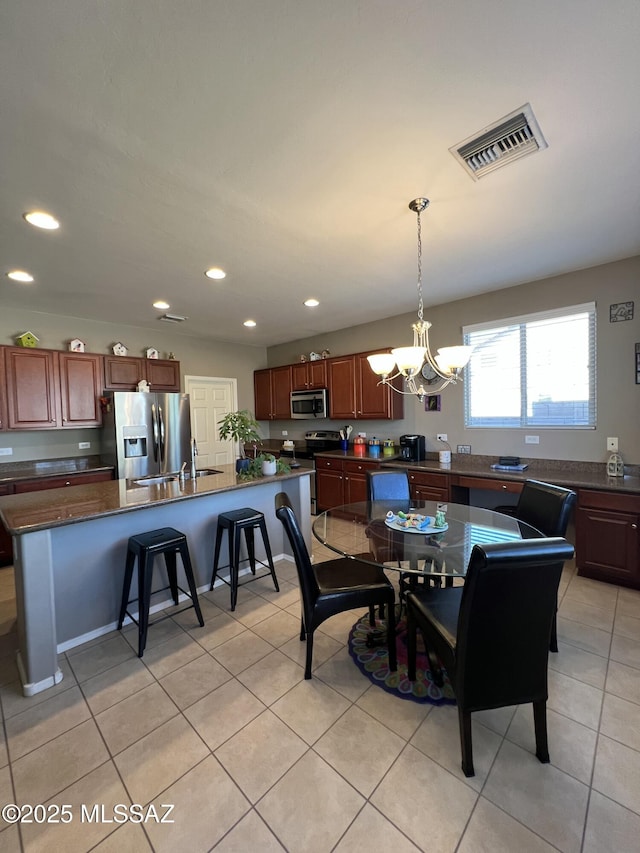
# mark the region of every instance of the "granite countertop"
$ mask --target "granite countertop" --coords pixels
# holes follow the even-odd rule
[[[295,469],[287,474],[280,474],[249,481],[239,481],[233,464],[219,465],[220,473],[199,477],[192,482],[188,477],[183,484],[176,480],[161,484],[141,486],[127,480],[116,480],[0,497],[0,517],[10,533],[17,534],[57,527],[95,518],[123,513],[138,509],[219,493],[257,486],[278,480],[292,479],[311,474],[311,469]]]
[[[32,461],[5,463],[0,464],[0,483],[4,483],[27,479],[52,477],[62,475],[92,471],[113,471],[113,465],[105,465],[99,455],[94,456],[78,457],[63,459],[54,459],[38,461]]]
[[[640,494],[640,466],[626,466],[624,478],[607,476],[605,463],[534,459],[522,460],[530,466],[524,472],[517,472],[491,469],[491,465],[497,463],[497,457],[462,454],[452,454],[452,464],[440,464],[436,454],[428,454],[428,458],[419,462],[410,462],[398,457],[374,457],[368,454],[364,456],[356,456],[350,450],[344,451],[337,450],[318,453],[316,455],[343,459],[353,461],[375,461],[386,467],[420,470],[457,476],[479,477],[504,481],[523,482],[528,479],[537,479],[570,488],[590,488],[608,491],[636,494]]]

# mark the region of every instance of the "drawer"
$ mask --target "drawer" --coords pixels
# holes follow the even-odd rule
[[[522,490],[524,482],[501,480],[489,478],[465,476],[459,476],[457,483],[461,487],[499,491],[507,493],[519,494]]]
[[[640,512],[640,496],[631,494],[625,494],[584,489],[578,490],[578,506],[585,508],[587,507],[596,509],[632,513],[636,513]]]
[[[410,484],[429,486],[445,489],[448,487],[449,476],[445,474],[441,474],[432,472],[418,471],[411,471],[408,472],[408,476]]]
[[[13,483],[4,484],[0,485],[0,496],[8,495],[14,493],[14,488]]]
[[[316,470],[327,470],[342,471],[343,469],[344,460],[342,459],[323,457],[316,456],[314,459]]]
[[[380,467],[378,463],[374,462],[360,461],[346,461],[343,463],[345,473],[354,473],[365,472],[368,470],[376,470]]]

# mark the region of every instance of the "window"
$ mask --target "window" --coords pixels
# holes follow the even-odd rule
[[[464,343],[475,347],[465,373],[465,427],[516,428],[544,427],[561,428],[595,428],[595,302],[556,310],[463,327]]]

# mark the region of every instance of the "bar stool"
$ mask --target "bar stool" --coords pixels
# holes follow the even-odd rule
[[[241,508],[235,510],[219,514],[215,545],[213,569],[210,590],[214,589],[214,583],[219,569],[218,564],[224,531],[228,530],[229,559],[230,564],[219,568],[229,568],[229,580],[219,577],[222,581],[230,586],[231,594],[231,611],[235,610],[237,598],[240,557],[240,533],[244,531],[251,571],[254,577],[250,578],[242,584],[267,576],[266,572],[256,576],[256,563],[269,569],[276,591],[280,591],[275,571],[265,520],[264,513],[251,508]],[[257,527],[261,532],[268,562],[268,565],[255,557],[254,532]]]
[[[193,602],[178,612],[194,607],[201,628],[204,622],[198,600],[193,571],[185,535],[174,528],[167,527],[129,537],[123,591],[118,626],[120,631],[126,614],[138,625],[138,657],[142,657],[146,644],[148,627],[154,556],[159,553],[164,555],[170,585],[154,592],[160,592],[170,588],[174,603],[178,605],[178,593],[181,592]],[[188,593],[177,585],[176,554],[180,553],[190,593]],[[133,570],[136,557],[138,558],[138,599],[128,600]],[[139,602],[137,621],[128,610],[128,604]],[[169,617],[168,615],[155,619],[153,624]],[[177,615],[175,611],[169,615]]]

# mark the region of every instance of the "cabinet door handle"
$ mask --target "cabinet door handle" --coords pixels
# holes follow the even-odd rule
[[[507,488],[507,487],[504,483],[502,486],[503,491],[504,490],[508,489]]]
[[[636,523],[632,523],[631,526],[631,528],[635,530],[636,528],[637,530],[637,525]]]
[[[65,484],[65,486],[70,486],[71,484],[71,482],[70,481],[66,481]]]

